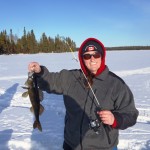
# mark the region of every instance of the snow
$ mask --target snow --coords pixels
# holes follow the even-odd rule
[[[40,120],[42,125],[43,130],[41,133],[38,129],[33,129],[32,124],[33,126],[34,117],[30,110],[31,105],[28,97],[26,98],[22,98],[22,93],[26,91],[21,87],[24,83],[26,81],[28,69],[27,70],[28,63],[32,61],[36,61],[43,65],[47,66],[48,70],[55,72],[65,68],[66,69],[70,69],[79,68],[79,63],[74,60],[71,53],[66,53],[58,54],[54,53],[48,54],[44,54],[34,54],[30,55],[26,54],[12,55],[0,55],[0,149],[5,150],[30,150],[28,149],[37,150],[62,150],[63,136],[64,120],[65,110],[62,96],[60,95],[48,94],[44,92],[44,100],[41,102],[45,109],[44,113],[40,116]],[[139,51],[107,51],[106,63],[111,71],[112,71],[119,75],[129,86],[134,94],[136,107],[139,111],[139,116],[136,125],[120,132],[120,141],[118,146],[119,150],[150,150],[150,82],[150,51],[146,50]],[[74,54],[77,56],[77,53]]]

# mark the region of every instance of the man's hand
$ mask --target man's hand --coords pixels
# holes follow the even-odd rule
[[[101,120],[104,124],[113,125],[115,118],[112,112],[107,110],[100,110],[102,111],[98,111],[97,113],[101,119]]]
[[[28,68],[29,72],[41,73],[39,72],[41,72],[41,68],[39,64],[40,63],[35,62],[31,62],[30,64],[29,62]]]

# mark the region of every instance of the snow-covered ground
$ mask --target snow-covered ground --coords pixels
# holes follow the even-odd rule
[[[3,150],[61,150],[63,141],[63,134],[64,120],[65,110],[62,96],[44,93],[44,99],[41,104],[44,106],[45,110],[40,119],[42,125],[43,131],[41,132],[38,130],[33,130],[32,125],[33,125],[34,117],[31,113],[29,109],[31,105],[29,99],[30,98],[22,98],[22,94],[25,90],[21,87],[26,80],[27,76],[27,67],[29,62],[34,61],[38,61],[42,65],[48,66],[48,69],[54,72],[59,71],[64,68],[69,69],[79,68],[79,64],[73,59],[71,53],[63,53],[61,54],[43,54],[25,55],[21,54],[17,55],[1,55],[0,58],[0,149]],[[129,86],[133,92],[135,99],[136,106],[140,112],[137,123],[136,125],[123,131],[120,131],[120,141],[118,146],[119,150],[150,150],[150,51],[140,50],[142,51],[117,51],[107,52],[107,56],[106,63],[110,70],[114,72],[124,79]],[[77,56],[77,53],[74,54]]]

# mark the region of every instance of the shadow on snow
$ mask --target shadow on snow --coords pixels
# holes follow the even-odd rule
[[[4,94],[0,95],[0,113],[5,109],[10,106],[10,103],[13,97],[17,90],[17,88],[19,84],[17,83],[15,83],[15,84],[6,90]]]
[[[2,113],[3,110],[10,106],[10,103],[13,97],[16,92],[17,88],[19,84],[17,83],[14,84],[14,85],[7,89],[3,95],[0,95],[0,107],[1,105],[0,109],[0,113]],[[0,131],[0,140],[1,138],[0,143],[0,148],[4,150],[9,150],[8,146],[8,142],[10,139],[13,131],[12,129],[8,129],[6,130]]]

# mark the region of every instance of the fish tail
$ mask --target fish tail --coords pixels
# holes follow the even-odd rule
[[[38,128],[42,133],[42,127],[40,122],[35,120],[34,124],[33,125],[34,130],[36,128]]]

